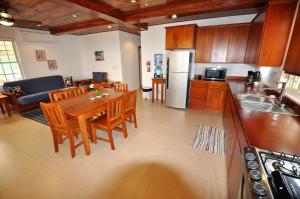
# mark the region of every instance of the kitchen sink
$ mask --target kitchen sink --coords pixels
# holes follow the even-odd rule
[[[268,103],[264,103],[252,101],[241,101],[242,108],[245,109],[260,111],[270,112],[272,110],[273,106],[273,104]]]
[[[238,97],[240,104],[243,109],[256,111],[267,112],[275,113],[280,114],[284,114],[293,115],[297,116],[298,115],[294,113],[294,111],[287,107],[281,107],[274,103],[274,101],[270,99],[266,96],[254,94],[241,94],[243,95],[238,95]]]
[[[252,102],[265,103],[272,104],[272,102],[268,97],[260,95],[252,94],[245,94],[241,95],[238,95],[239,100],[242,101],[248,101]]]

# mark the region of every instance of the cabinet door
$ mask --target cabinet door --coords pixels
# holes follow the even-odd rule
[[[230,104],[230,96],[229,92],[227,92],[225,101],[223,118],[224,126],[225,140],[226,154],[226,158],[227,172],[229,172],[229,170],[232,158],[234,151],[234,145],[237,139],[236,129],[235,128],[233,116]]]
[[[174,36],[175,44],[175,48],[178,49],[194,49],[195,45],[195,36],[196,26],[194,25],[188,25],[184,26],[180,26],[176,27],[174,31],[175,31]]]
[[[229,28],[229,43],[226,61],[228,63],[243,63],[245,58],[246,48],[247,46],[248,36],[250,25],[251,24],[242,24],[244,25],[239,25],[233,26]]]
[[[196,49],[195,62],[198,63],[207,63],[211,62],[211,53],[213,38],[214,28],[201,28],[201,27],[197,29],[196,45]]]
[[[222,62],[226,62],[227,53],[228,49],[229,39],[229,28],[225,26],[226,27],[219,27],[214,29],[213,39],[211,55],[211,62],[215,62],[218,63]]]
[[[166,48],[167,50],[171,50],[174,49],[174,35],[173,37],[174,33],[174,28],[166,28]]]
[[[256,64],[258,56],[260,43],[262,35],[263,27],[265,16],[265,12],[262,12],[255,20],[250,26],[249,34],[248,39],[246,52],[245,57],[245,63],[252,64]]]
[[[226,93],[226,90],[224,89],[213,88],[209,88],[207,93],[207,97],[206,106],[208,110],[217,112],[221,112],[223,109],[224,105],[224,101]]]
[[[298,14],[296,20],[292,37],[289,48],[286,60],[284,67],[284,71],[287,73],[293,74],[296,75],[300,75],[300,14],[298,10]]]
[[[237,139],[234,144],[234,149],[232,154],[232,158],[227,178],[228,190],[228,197],[229,199],[233,199],[240,198],[239,196],[240,192],[240,187],[242,179],[243,171],[243,158],[241,150]]]
[[[269,2],[263,31],[263,35],[257,64],[259,66],[274,66],[281,67],[284,57],[291,28],[295,11],[297,5],[297,1],[286,1],[283,3],[278,3],[270,1]]]

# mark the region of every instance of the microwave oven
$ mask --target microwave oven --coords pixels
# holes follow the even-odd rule
[[[204,79],[207,80],[224,81],[225,81],[227,70],[227,68],[221,67],[207,67],[205,68],[205,72]]]

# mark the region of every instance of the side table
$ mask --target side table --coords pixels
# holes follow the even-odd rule
[[[164,96],[165,84],[166,80],[161,78],[153,78],[152,81],[152,102],[154,102],[154,93],[156,90],[156,100],[158,100],[158,90],[160,84],[161,86],[161,104],[163,104]]]
[[[0,105],[1,111],[3,114],[7,113],[10,118],[11,116],[10,109],[8,103],[8,97],[5,95],[0,94]]]

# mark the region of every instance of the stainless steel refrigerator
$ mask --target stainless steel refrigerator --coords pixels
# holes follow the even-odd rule
[[[168,51],[167,54],[167,72],[166,77],[167,81],[166,82],[166,106],[176,108],[185,109],[187,104],[187,99],[189,83],[190,70],[191,60],[191,53],[188,51]]]

